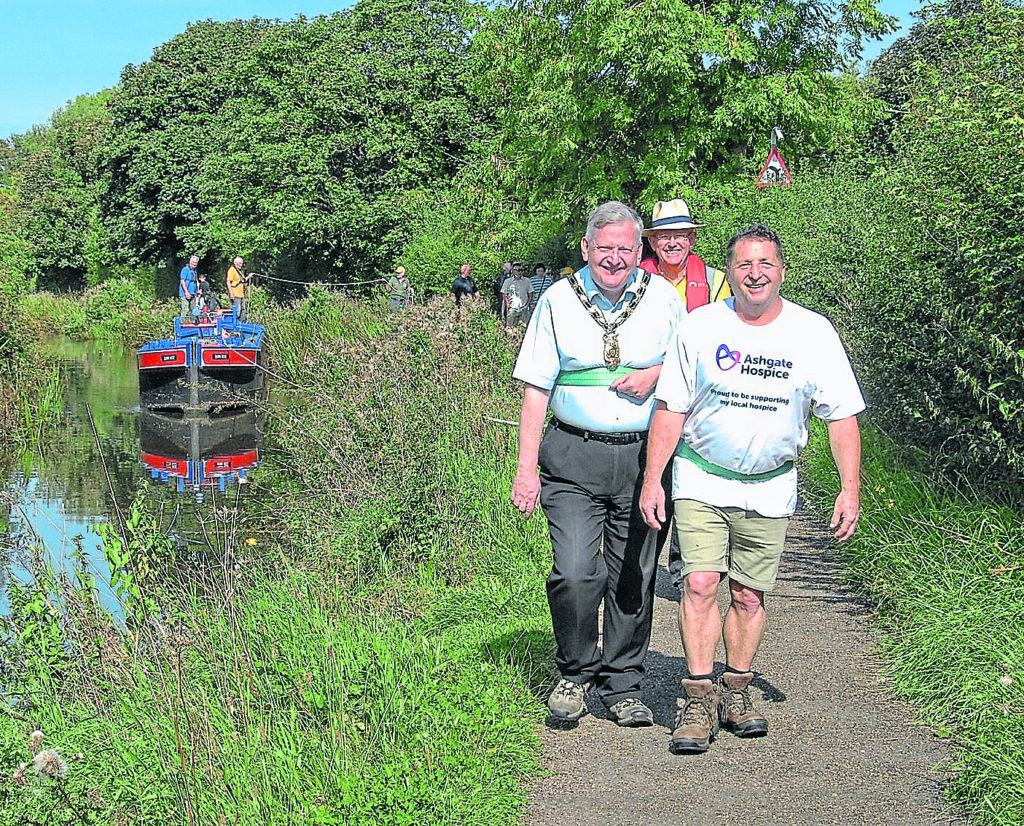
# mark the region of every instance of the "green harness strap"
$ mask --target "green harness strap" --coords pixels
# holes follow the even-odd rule
[[[702,457],[687,444],[684,440],[680,440],[676,450],[676,455],[691,462],[707,472],[720,477],[734,480],[747,481],[762,481],[774,478],[788,472],[793,466],[793,461],[788,461],[776,469],[754,474],[746,474],[719,466]]]
[[[616,380],[633,372],[638,368],[621,366],[614,370],[610,370],[603,366],[574,371],[561,371],[555,381],[555,385],[570,386],[587,386],[608,387]]]

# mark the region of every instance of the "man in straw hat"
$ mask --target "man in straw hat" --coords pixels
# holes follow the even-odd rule
[[[511,492],[512,503],[527,517],[542,503],[549,525],[554,558],[546,589],[557,648],[555,661],[561,676],[547,703],[552,717],[575,722],[586,712],[585,695],[592,684],[618,726],[652,726],[654,717],[642,698],[641,682],[651,630],[659,540],[657,532],[647,528],[637,506],[655,385],[666,349],[684,315],[679,295],[664,280],[639,269],[642,223],[634,209],[614,200],[601,205],[591,214],[581,248],[586,267],[554,283],[540,298],[526,331],[512,376],[526,384],[520,420],[518,468]],[[598,625],[603,604],[603,638]],[[545,429],[547,409],[554,415]]]
[[[669,518],[662,487],[664,467],[673,455],[672,497],[684,563],[679,622],[688,671],[670,744],[673,753],[705,752],[721,726],[741,737],[765,736],[769,724],[751,703],[752,666],[765,626],[764,594],[774,588],[788,523],[797,500],[797,476],[794,461],[807,442],[810,413],[826,421],[831,451],[842,481],[830,524],[840,542],[853,535],[859,515],[860,438],[856,415],[864,409],[863,399],[838,333],[824,317],[781,298],[780,289],[787,272],[780,237],[765,226],[755,225],[732,236],[725,256],[733,298],[695,310],[670,346],[658,383],[640,506],[646,523],[656,530]],[[716,599],[718,586],[727,574],[731,601],[723,622]],[[714,682],[714,659],[719,638],[725,638],[725,672]]]
[[[709,303],[727,298],[731,295],[725,272],[708,265],[693,251],[698,229],[706,225],[694,222],[688,205],[681,198],[668,201],[659,201],[654,205],[651,226],[643,232],[656,255],[641,262],[641,267],[666,279],[675,286],[685,303],[687,313]],[[680,588],[682,564],[677,532],[670,529],[670,544],[668,556],[668,570],[675,587]]]
[[[661,275],[674,285],[685,301],[688,313],[706,304],[729,297],[730,293],[725,272],[709,266],[693,251],[698,229],[704,226],[693,221],[688,205],[681,198],[665,202],[659,201],[654,205],[651,225],[643,233],[650,243],[655,255],[642,261],[640,266],[650,272]]]

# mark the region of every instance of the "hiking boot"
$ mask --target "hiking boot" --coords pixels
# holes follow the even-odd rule
[[[677,699],[678,711],[669,747],[670,751],[675,754],[702,753],[706,751],[719,730],[719,706],[720,702],[718,688],[710,679],[694,680],[684,679],[681,684],[686,695]]]
[[[749,687],[753,677],[753,672],[737,673],[726,672],[720,677],[719,690],[722,696],[722,702],[720,708],[721,726],[740,737],[755,737],[767,735],[768,722],[764,716],[754,710],[749,691]]]
[[[627,698],[611,706],[609,711],[616,723],[623,727],[645,727],[653,725],[653,713],[639,698]]]
[[[575,683],[564,678],[561,678],[548,698],[547,707],[552,716],[560,720],[575,721],[579,719],[586,713],[585,696],[590,687],[590,683]]]

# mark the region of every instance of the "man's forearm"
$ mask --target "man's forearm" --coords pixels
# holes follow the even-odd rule
[[[519,426],[519,445],[518,470],[534,471],[538,463],[539,448],[550,392],[535,386],[526,384]]]
[[[856,415],[827,423],[831,451],[840,476],[842,490],[859,492],[860,484],[861,444],[858,421]]]
[[[668,410],[664,402],[658,400],[648,438],[647,457],[644,475],[644,483],[659,484],[667,464],[674,453],[678,444],[686,415]]]

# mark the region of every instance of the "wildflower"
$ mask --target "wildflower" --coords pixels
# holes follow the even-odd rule
[[[67,773],[67,763],[61,758],[57,749],[43,751],[36,755],[32,762],[33,768],[39,773],[51,779],[63,779]]]
[[[1008,687],[1013,686],[1014,682],[1013,678],[1008,674],[1004,674],[999,678],[999,682],[1001,686]]]
[[[254,546],[258,544],[256,539],[251,537],[247,538],[245,544],[250,547]]]
[[[12,777],[13,782],[18,785],[25,785],[25,771],[27,767],[25,763],[21,763],[19,767],[13,772]]]
[[[31,753],[34,754],[39,750],[43,739],[43,734],[40,730],[36,730],[31,733],[28,748]]]

